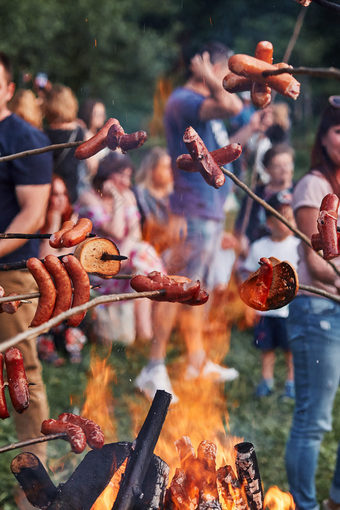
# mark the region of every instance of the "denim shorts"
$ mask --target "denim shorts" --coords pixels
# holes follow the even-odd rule
[[[272,350],[279,348],[283,349],[285,351],[289,351],[287,328],[287,319],[282,317],[261,316],[259,321],[254,328],[254,341],[255,347],[263,351]]]

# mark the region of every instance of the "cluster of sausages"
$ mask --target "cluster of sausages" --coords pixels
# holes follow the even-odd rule
[[[126,133],[120,124],[118,120],[114,118],[110,118],[98,132],[98,133],[82,144],[76,149],[75,154],[76,158],[81,159],[86,159],[94,155],[103,149],[107,147],[114,151],[119,148],[124,152],[137,148],[143,145],[147,138],[147,133],[144,131],[139,131],[129,134]]]
[[[176,161],[177,167],[188,172],[200,172],[203,177],[208,184],[218,189],[225,183],[225,177],[220,167],[225,165],[237,159],[242,154],[242,148],[240,144],[234,143],[218,149],[214,151],[209,152],[204,143],[194,128],[190,126],[184,131],[183,140],[188,149],[189,154],[183,154],[179,156]]]
[[[84,218],[80,218],[76,223],[71,220],[65,221],[62,225],[61,229],[50,236],[49,243],[52,248],[59,249],[65,247],[72,247],[84,241],[88,235],[92,230],[92,223],[90,219]]]
[[[153,291],[163,290],[164,291],[161,295],[149,298],[158,301],[177,302],[193,306],[205,304],[209,297],[208,293],[202,289],[199,280],[195,282],[185,277],[173,275],[169,276],[157,271],[153,271],[147,275],[137,275],[131,279],[130,284],[132,288],[138,292]]]
[[[76,257],[72,255],[64,256],[61,261],[55,255],[47,255],[43,262],[36,258],[31,258],[27,260],[26,265],[37,283],[39,289],[40,295],[36,312],[31,324],[32,328],[38,326],[72,307],[73,308],[90,300],[90,284],[88,275]],[[81,312],[74,315],[68,319],[68,326],[77,327],[81,322],[87,312]]]
[[[6,401],[4,375],[4,363],[6,368],[9,392],[12,404],[16,412],[21,413],[29,406],[29,387],[25,371],[22,354],[18,348],[12,347],[6,351],[4,355],[0,352],[0,418],[5,419],[9,417],[9,414]]]
[[[323,250],[323,258],[326,260],[330,260],[340,255],[340,234],[337,230],[338,211],[340,202],[338,196],[335,194],[327,194],[323,199],[320,208],[320,210],[317,222],[318,233],[312,235],[311,240],[312,246],[315,251]]]
[[[274,76],[274,75],[264,77],[262,72],[269,71],[274,71],[281,68],[287,68],[291,67],[284,63],[272,64],[273,60],[273,45],[268,41],[261,41],[256,45],[255,57],[244,54],[236,54],[230,57],[228,61],[228,65],[231,72],[226,75],[223,81],[223,87],[230,93],[245,91],[250,90],[253,104],[260,108],[264,108],[270,104],[271,100],[271,88],[285,96],[295,99],[299,96],[300,90],[300,83],[290,74],[286,73]]]
[[[104,435],[100,427],[93,421],[71,413],[63,413],[59,415],[57,420],[53,419],[43,420],[41,427],[41,432],[44,434],[65,433],[69,442],[70,442],[72,451],[75,453],[79,453],[83,452],[87,444],[94,449],[100,449],[104,444]]]

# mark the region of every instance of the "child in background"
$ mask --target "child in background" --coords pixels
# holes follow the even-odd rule
[[[262,351],[262,379],[256,390],[256,396],[261,397],[268,396],[273,392],[274,382],[275,349],[279,347],[284,349],[287,368],[287,376],[284,396],[293,399],[295,396],[292,354],[289,349],[288,344],[286,321],[289,313],[288,305],[279,309],[265,312],[259,312],[259,321],[254,329],[254,345]],[[282,222],[270,214],[266,212],[267,219],[266,224],[270,230],[271,234],[256,241],[251,245],[249,253],[241,269],[245,277],[250,273],[256,271],[259,267],[258,263],[261,257],[275,257],[281,260],[286,260],[297,268],[298,256],[297,249],[300,242]],[[267,203],[283,215],[288,221],[294,224],[293,210],[291,206],[292,196],[289,190],[284,190],[272,196]]]

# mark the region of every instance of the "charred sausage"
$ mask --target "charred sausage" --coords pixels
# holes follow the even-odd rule
[[[29,389],[22,355],[19,349],[14,346],[6,351],[4,356],[6,367],[9,391],[13,407],[18,413],[22,413],[29,405]]]

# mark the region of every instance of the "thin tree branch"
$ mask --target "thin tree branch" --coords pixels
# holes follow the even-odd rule
[[[289,62],[291,55],[296,43],[303,25],[304,19],[307,11],[306,9],[302,7],[297,17],[293,32],[291,37],[289,41],[285,52],[283,57],[282,62],[287,63]]]
[[[221,169],[223,173],[227,176],[238,186],[257,202],[274,216],[287,226],[293,233],[307,245],[312,249],[311,241],[306,235],[293,225],[283,216],[266,202],[257,195],[244,183],[228,170],[222,167]],[[334,263],[330,261],[326,261],[333,269],[338,276],[340,276],[340,270],[336,267]],[[319,256],[324,260],[322,256],[319,252],[315,252]]]
[[[322,289],[307,285],[301,284],[300,283],[299,288],[299,289],[307,291],[335,301],[336,303],[340,303],[340,296],[328,292]]]
[[[328,0],[313,0],[314,2],[315,3],[332,11],[338,13],[336,14],[340,14],[340,4],[337,4]]]
[[[302,67],[292,68],[288,67],[286,68],[282,68],[273,70],[263,71],[262,75],[264,77],[280,75],[286,73],[294,75],[305,75],[324,78],[333,78],[340,81],[340,69],[334,67],[324,68],[316,68]]]
[[[12,450],[40,443],[57,439],[64,439],[68,436],[64,433],[56,433],[54,434],[50,434],[45,436],[41,436],[34,438],[14,443],[9,444],[2,447],[0,447],[0,453],[4,453]]]
[[[159,290],[157,291],[152,291],[136,293],[114,294],[99,296],[83,304],[63,312],[37,327],[29,329],[5,341],[0,344],[0,352],[6,350],[10,347],[22,341],[22,340],[31,339],[49,330],[54,326],[77,313],[86,311],[100,304],[143,298],[148,297],[153,297],[164,294],[165,290]]]
[[[16,159],[34,155],[38,155],[47,152],[55,150],[69,148],[76,147],[83,143],[83,141],[74,141],[76,142],[71,142],[56,144],[51,145],[40,148],[28,150],[22,152],[16,153],[9,155],[0,157],[0,163],[3,162],[10,161]]]

